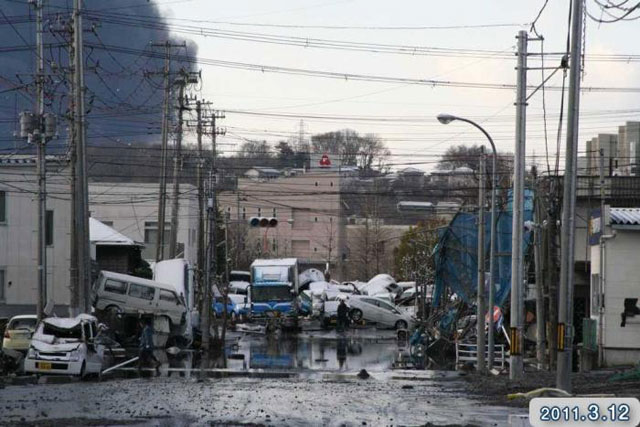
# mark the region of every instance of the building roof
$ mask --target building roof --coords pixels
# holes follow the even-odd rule
[[[618,225],[640,225],[640,208],[610,208],[610,214],[611,224]]]
[[[89,218],[90,236],[90,242],[99,245],[129,246],[143,246],[142,244],[138,243],[103,223],[91,217]]]

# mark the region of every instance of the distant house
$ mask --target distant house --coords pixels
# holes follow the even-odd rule
[[[135,241],[105,224],[93,218],[89,218],[90,238],[92,257],[97,263],[100,269],[119,273],[132,274],[140,266],[141,260],[141,250],[145,245]]]
[[[246,178],[257,180],[269,180],[279,178],[281,175],[281,171],[273,168],[264,167],[260,167],[256,166],[256,167],[250,169],[244,174]]]

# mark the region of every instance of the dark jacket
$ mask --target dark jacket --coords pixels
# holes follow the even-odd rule
[[[153,341],[153,328],[149,325],[145,325],[141,333],[140,338],[140,348],[143,349],[153,349],[154,346]]]
[[[349,309],[347,305],[343,302],[342,302],[338,305],[337,312],[337,317],[340,319],[345,319],[348,317],[348,313]]]

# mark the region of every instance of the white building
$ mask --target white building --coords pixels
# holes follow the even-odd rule
[[[144,242],[145,247],[142,253],[142,258],[148,261],[155,261],[158,225],[158,213],[159,185],[155,183],[111,183],[101,182],[89,184],[89,200],[91,216],[137,242]],[[180,187],[177,237],[179,257],[187,259],[193,266],[196,262],[197,254],[198,207],[197,190],[193,185],[183,183]],[[169,258],[168,247],[172,206],[171,187],[168,185],[168,193],[165,218],[165,258]]]
[[[605,228],[601,230],[599,209],[592,212],[589,227],[591,258],[591,310],[590,317],[595,323],[595,335],[600,365],[609,366],[637,364],[640,360],[640,293],[640,265],[638,254],[640,247],[640,208],[610,208],[606,205],[604,219]]]
[[[37,253],[38,245],[38,206],[36,165],[33,156],[0,156],[0,317],[6,317],[18,314],[35,314],[38,279]],[[45,237],[47,249],[47,301],[52,300],[55,304],[55,312],[59,314],[67,314],[70,294],[70,275],[69,270],[70,240],[69,233],[71,222],[69,195],[70,183],[67,165],[64,159],[47,156],[47,208]]]

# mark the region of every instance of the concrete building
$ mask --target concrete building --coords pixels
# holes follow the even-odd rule
[[[218,195],[219,210],[228,218],[229,251],[234,268],[243,268],[255,258],[262,257],[297,257],[303,267],[315,267],[323,270],[328,262],[331,266],[332,277],[338,278],[342,265],[342,260],[346,258],[345,239],[345,224],[343,220],[340,189],[343,178],[337,170],[322,171],[318,170],[304,174],[264,181],[256,181],[248,179],[238,179],[237,191],[224,191]],[[251,228],[247,225],[250,217],[272,217],[278,220],[277,228]],[[246,259],[242,259],[241,253]]]
[[[158,183],[111,183],[101,182],[89,184],[89,200],[91,216],[135,241],[144,243],[142,258],[151,262],[155,261],[158,225]],[[196,188],[188,183],[180,186],[177,242],[179,258],[184,258],[194,265],[197,259],[198,206]],[[168,249],[172,203],[170,187],[166,206],[165,233],[165,258],[169,258]]]
[[[598,136],[593,138],[586,143],[588,161],[587,164],[587,170],[582,174],[587,175],[595,176],[599,175],[599,150],[603,148],[604,156],[604,161],[605,175],[612,176],[617,167],[618,157],[618,135],[614,134],[598,134]]]
[[[0,317],[21,314],[35,314],[37,293],[38,275],[37,257],[38,243],[37,233],[38,215],[37,180],[35,158],[28,156],[17,156],[13,155],[0,157],[0,245]],[[46,300],[55,302],[55,313],[62,315],[67,315],[70,298],[70,274],[69,270],[70,240],[69,235],[71,214],[69,199],[70,179],[65,159],[47,156],[47,208],[45,237],[47,249],[47,279]]]
[[[604,366],[633,365],[640,361],[640,288],[637,279],[640,275],[640,264],[637,256],[640,245],[640,208],[611,208],[606,205],[604,215],[604,230],[601,226],[600,220],[601,214],[599,209],[593,211],[590,218],[589,237],[591,256],[591,286],[590,294],[591,304],[590,317],[595,323],[593,330],[595,337],[585,340],[597,343],[599,365]]]

